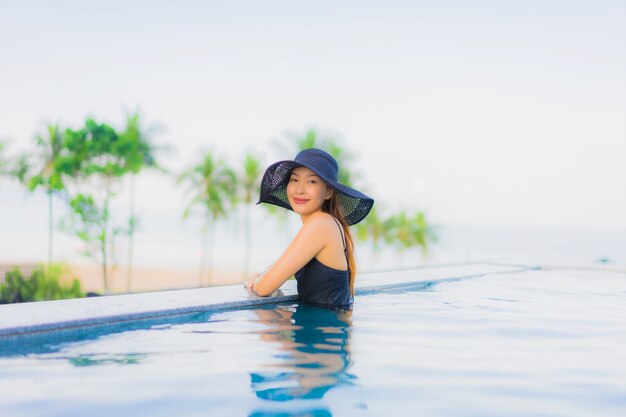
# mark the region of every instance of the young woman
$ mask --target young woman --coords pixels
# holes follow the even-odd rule
[[[336,160],[329,154],[319,149],[312,148],[301,151],[293,160],[280,161],[271,165],[263,176],[259,203],[263,202],[276,205],[293,211],[300,215],[302,222],[301,228],[289,246],[277,261],[263,273],[254,275],[245,282],[246,287],[261,296],[269,296],[295,274],[300,302],[330,307],[349,308],[352,304],[354,292],[355,261],[352,238],[348,226],[355,224],[367,216],[374,202],[370,197],[337,181],[338,167]]]

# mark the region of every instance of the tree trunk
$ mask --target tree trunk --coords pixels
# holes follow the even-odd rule
[[[248,278],[251,256],[251,252],[252,248],[251,241],[251,232],[250,217],[250,213],[249,206],[246,205],[245,210],[244,228],[246,251],[244,267],[243,274],[243,279]]]
[[[106,255],[107,257],[106,245],[103,240],[101,248],[101,253],[103,261],[102,260],[103,280],[104,292],[108,294],[108,288],[107,267],[107,262]]]
[[[109,209],[110,189],[110,181],[107,181],[106,185],[104,206],[103,211],[103,225],[101,239],[101,250],[102,258],[103,276],[104,290],[107,294],[109,290],[108,276],[107,269],[107,254],[108,232]]]
[[[52,261],[53,239],[53,199],[52,190],[48,189],[48,213],[49,217],[48,244],[48,271],[50,271]]]
[[[213,251],[215,235],[214,231],[209,230],[209,255],[208,276],[208,286],[212,286],[213,284]]]
[[[203,285],[203,278],[205,266],[207,250],[208,242],[208,238],[210,223],[210,219],[207,219],[207,223],[204,231],[202,240],[201,261],[199,273],[199,281],[198,283],[201,288]]]
[[[126,292],[130,292],[131,290],[133,259],[134,231],[135,227],[134,203],[135,195],[135,174],[131,174],[130,193],[130,213],[129,236],[129,244],[127,266],[127,279]]]

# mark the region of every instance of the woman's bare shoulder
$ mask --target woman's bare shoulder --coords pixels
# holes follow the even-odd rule
[[[335,220],[332,215],[324,212],[313,213],[303,226],[304,233],[309,236],[313,235],[325,242],[325,244],[334,240],[339,234],[339,229]]]
[[[332,215],[328,213],[320,211],[312,214],[306,223],[309,226],[313,226],[317,228],[321,227],[328,228],[332,227],[337,228],[336,222]]]

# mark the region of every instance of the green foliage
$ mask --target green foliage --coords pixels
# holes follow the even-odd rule
[[[409,249],[415,247],[419,247],[424,255],[428,252],[429,246],[429,242],[437,242],[437,237],[435,227],[429,225],[423,212],[419,211],[410,216],[405,212],[400,212],[385,218],[380,218],[375,207],[366,218],[361,223],[356,226],[357,236],[360,240],[364,240],[371,239],[376,248],[381,240],[386,244],[392,245],[401,250]]]
[[[6,158],[5,153],[4,147],[5,147],[4,143],[0,140],[0,176],[5,176],[7,173],[8,162]]]
[[[71,209],[71,214],[70,221],[63,223],[63,229],[74,234],[86,245],[82,255],[101,261],[98,257],[101,247],[106,244],[106,228],[109,218],[109,210],[105,207],[100,207],[92,196],[83,194],[79,194],[70,200],[69,204]]]
[[[77,139],[84,142],[81,145],[81,149],[86,150],[86,156],[83,160],[82,174],[88,177],[94,175],[105,181],[109,181],[113,178],[119,178],[129,171],[129,160],[131,156],[124,152],[124,144],[120,137],[120,134],[111,126],[105,123],[99,123],[91,118],[87,118],[84,128],[78,131]]]
[[[69,358],[69,362],[73,365],[77,367],[95,366],[99,365],[108,364],[127,365],[132,364],[139,364],[148,355],[144,354],[120,354],[116,355],[108,355],[102,358],[95,358],[91,356],[80,356]]]
[[[65,230],[74,233],[86,244],[84,254],[103,263],[104,286],[107,290],[106,264],[109,256],[107,247],[112,245],[114,237],[123,232],[122,228],[111,225],[110,204],[121,186],[123,175],[136,174],[146,167],[158,168],[155,156],[156,149],[149,140],[148,131],[142,127],[139,113],[126,115],[126,127],[120,132],[108,124],[99,122],[89,117],[80,129],[63,129],[57,124],[48,126],[45,133],[36,137],[36,151],[19,157],[10,167],[5,162],[0,148],[0,172],[15,177],[31,191],[41,188],[48,194],[49,242],[49,264],[52,258],[53,224],[52,197],[59,194],[71,207],[71,216],[64,223]],[[137,222],[132,208],[126,231],[131,238]]]
[[[353,154],[351,150],[341,145],[340,141],[332,134],[320,131],[314,128],[309,128],[302,133],[289,133],[283,142],[274,142],[281,153],[294,156],[300,151],[306,149],[315,147],[323,150],[327,152],[337,160],[339,168],[338,175],[338,181],[350,187],[354,187],[353,181],[362,176],[350,167],[353,159]]]
[[[145,166],[156,166],[156,162],[153,147],[147,139],[141,129],[139,115],[135,114],[127,116],[127,124],[124,130],[120,132],[108,124],[98,122],[92,118],[88,118],[81,129],[68,129],[65,133],[65,146],[79,164],[80,172],[83,177],[98,176],[105,178],[118,178],[128,173],[137,173]]]
[[[34,153],[23,155],[19,158],[12,174],[32,192],[39,188],[43,188],[48,195],[48,264],[52,263],[53,237],[53,195],[66,195],[65,179],[76,175],[79,168],[79,161],[76,157],[65,145],[65,135],[61,128],[57,125],[47,125],[46,135],[37,135],[35,139],[36,149]]]
[[[229,209],[235,206],[238,200],[237,191],[237,177],[235,171],[228,166],[223,160],[215,156],[213,152],[209,151],[203,156],[201,162],[179,176],[178,182],[187,184],[187,193],[191,194],[191,198],[183,214],[183,218],[187,219],[194,208],[199,207],[206,221],[204,229],[202,256],[199,274],[199,284],[203,283],[204,266],[206,253],[209,252],[209,281],[212,276],[212,251],[208,241],[209,237],[214,238],[212,227],[215,221],[226,218],[230,212]]]
[[[238,201],[246,205],[245,210],[244,224],[245,250],[245,258],[243,268],[243,278],[247,277],[249,269],[252,248],[251,237],[251,232],[250,205],[258,199],[258,194],[260,186],[261,168],[261,163],[253,154],[247,153],[244,157],[243,170],[239,173],[237,183],[239,192]]]
[[[21,178],[29,190],[33,191],[38,188],[44,188],[49,194],[66,192],[65,182],[68,178],[72,178],[79,174],[81,167],[82,155],[78,153],[70,146],[72,130],[63,131],[59,125],[47,125],[46,135],[37,135],[35,139],[36,149],[32,154],[23,155],[19,164],[22,169],[15,169],[16,176]]]
[[[84,181],[96,186],[89,194],[79,194],[69,199],[73,217],[65,229],[73,231],[85,244],[85,250],[83,254],[101,262],[102,266],[105,291],[108,289],[107,266],[114,240],[119,234],[126,233],[130,238],[129,251],[132,251],[132,238],[137,222],[132,201],[130,217],[126,223],[127,228],[111,225],[110,201],[116,196],[115,190],[120,186],[122,177],[128,174],[137,174],[145,167],[158,168],[155,155],[156,149],[149,140],[148,131],[142,128],[139,112],[126,115],[126,127],[118,133],[111,125],[99,122],[89,117],[81,129],[66,131],[66,145],[79,163],[80,169],[80,176]],[[131,190],[131,200],[134,201],[134,186]],[[129,252],[129,265],[132,261],[132,252]]]
[[[118,152],[125,156],[126,168],[134,174],[138,173],[144,168],[160,168],[156,160],[157,147],[152,143],[149,130],[142,127],[140,113],[126,114],[126,125],[123,131],[119,135],[119,141]]]
[[[19,179],[30,191],[43,188],[49,195],[50,255],[52,259],[52,195],[62,195],[72,211],[64,225],[65,230],[75,234],[85,245],[84,255],[102,263],[104,286],[107,292],[107,264],[116,236],[125,232],[130,238],[128,264],[132,266],[132,237],[138,223],[134,213],[134,182],[131,178],[131,204],[130,215],[123,228],[111,224],[113,217],[110,212],[111,201],[121,186],[123,177],[128,174],[135,175],[145,168],[160,169],[155,156],[157,149],[150,141],[150,131],[142,126],[139,113],[126,114],[126,126],[120,131],[107,124],[88,118],[80,129],[64,129],[57,125],[49,125],[45,134],[36,137],[37,151],[35,155],[24,155],[9,162],[4,155],[4,145],[0,142],[0,175],[9,175]],[[235,171],[213,152],[207,152],[198,163],[179,177],[178,182],[184,184],[190,197],[183,214],[186,219],[192,211],[200,211],[206,222],[204,230],[205,241],[214,235],[212,227],[216,221],[227,218],[237,204],[251,205],[256,201],[262,169],[262,163],[251,153],[246,154],[240,170]],[[381,243],[395,246],[401,250],[419,246],[425,254],[429,243],[436,240],[436,233],[422,212],[411,214],[400,212],[384,218],[374,208],[368,217],[356,227],[356,236],[361,240],[371,240],[375,248]],[[354,154],[333,135],[310,127],[299,133],[292,133],[275,143],[283,155],[294,155],[302,149],[314,147],[326,150],[339,162],[339,182],[354,187],[353,182],[362,175],[350,167]],[[280,220],[286,220],[287,212],[270,205],[263,205]],[[246,244],[250,246],[250,220],[247,216],[245,227]],[[249,249],[246,253],[246,266],[249,262]],[[208,247],[205,242],[202,257]],[[127,283],[130,289],[130,272]]]
[[[433,228],[427,224],[424,213],[420,212],[410,215],[405,212],[400,212],[384,218],[379,215],[375,206],[370,213],[362,222],[355,226],[357,238],[364,241],[370,239],[376,249],[381,243],[395,246],[401,250],[417,247],[421,248],[423,254],[427,254],[429,242],[436,240],[436,235]],[[353,181],[363,176],[350,167],[354,152],[341,144],[333,135],[321,132],[311,127],[302,133],[289,134],[286,140],[276,143],[281,152],[294,155],[301,150],[313,147],[325,150],[337,160],[339,166],[338,181],[354,188]],[[273,214],[278,215],[281,220],[285,220],[285,211],[268,204],[267,209]]]
[[[388,232],[389,228],[389,221],[385,221],[379,217],[377,208],[374,206],[366,218],[355,226],[357,238],[363,241],[371,239],[374,246],[376,249],[378,247],[381,240],[388,242],[390,239]]]
[[[28,160],[24,157],[19,157],[12,159],[7,155],[6,150],[6,143],[0,140],[0,178],[4,177],[9,179],[13,178],[19,180],[17,181],[23,182],[23,178],[24,178],[28,169]]]
[[[79,179],[93,187],[89,194],[79,193],[68,200],[71,208],[71,214],[68,222],[65,222],[65,230],[72,232],[85,243],[83,255],[99,261],[102,265],[104,289],[108,291],[107,267],[110,255],[109,249],[116,235],[122,233],[122,228],[111,225],[110,204],[115,194],[114,190],[121,182],[123,175],[136,172],[141,169],[143,163],[142,146],[138,132],[138,116],[130,121],[133,125],[120,134],[110,125],[98,122],[92,118],[88,118],[82,128],[77,130],[67,129],[65,136],[65,145],[72,155],[79,168]],[[135,220],[131,219],[128,226],[133,227]]]
[[[35,138],[35,142],[37,147],[36,154],[31,156],[38,160],[29,166],[30,170],[26,182],[26,186],[29,191],[33,191],[41,186],[47,190],[63,189],[62,182],[60,173],[55,168],[55,163],[59,153],[62,142],[60,138],[58,126],[54,125],[50,125],[47,129],[49,135],[47,139],[40,135]]]
[[[309,128],[302,132],[290,132],[282,139],[273,141],[274,146],[283,156],[286,155],[293,157],[302,150],[315,147],[326,151],[337,160],[339,168],[338,175],[338,181],[350,187],[354,187],[353,181],[361,176],[358,172],[350,167],[353,156],[351,151],[347,148],[342,146],[337,138],[333,134],[313,128]],[[287,222],[288,213],[283,209],[273,205],[267,204],[262,206],[268,211],[270,215],[275,216],[281,224],[285,225]]]
[[[237,181],[240,197],[239,195],[239,200],[246,204],[249,204],[256,201],[260,185],[261,167],[261,162],[251,153],[247,153],[244,157],[243,171],[239,173]]]
[[[153,144],[150,137],[152,130],[143,127],[141,121],[140,114],[136,111],[135,114],[126,114],[126,125],[124,129],[120,134],[120,152],[126,155],[127,168],[132,175],[130,185],[130,214],[127,225],[128,225],[126,232],[129,239],[127,263],[127,292],[131,290],[133,258],[134,234],[137,227],[137,218],[134,211],[135,193],[135,175],[141,172],[145,167],[165,171],[158,163],[156,157],[157,149]]]
[[[236,203],[237,199],[236,186],[237,188],[237,177],[234,171],[223,160],[216,157],[212,151],[208,151],[202,158],[200,162],[189,170],[183,173],[178,179],[179,183],[187,184],[188,194],[191,194],[191,199],[186,208],[183,214],[184,219],[188,217],[192,209],[199,206],[203,208],[205,216],[211,221],[217,220],[227,215],[227,209],[231,207]]]
[[[85,297],[78,279],[73,279],[70,285],[62,284],[60,281],[65,272],[64,268],[59,265],[54,265],[47,269],[39,268],[34,270],[29,277],[25,277],[19,269],[14,269],[5,274],[5,282],[0,284],[0,304],[26,302]]]
[[[26,182],[26,178],[30,169],[30,164],[27,157],[25,155],[21,155],[14,160],[5,160],[5,167],[2,173],[0,171],[0,175],[11,177],[17,179],[20,183],[24,184]]]

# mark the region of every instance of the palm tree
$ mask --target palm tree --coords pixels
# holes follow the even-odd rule
[[[387,229],[390,236],[391,243],[395,245],[402,250],[411,247],[412,242],[411,239],[411,226],[410,221],[405,212],[400,212],[387,219]]]
[[[104,288],[105,292],[109,292],[108,266],[115,237],[121,232],[121,228],[112,225],[111,202],[120,186],[121,178],[131,171],[133,164],[132,155],[127,145],[121,138],[119,132],[106,123],[99,123],[88,117],[82,129],[76,130],[68,129],[65,133],[65,146],[72,156],[68,160],[73,163],[76,174],[90,189],[88,194],[79,193],[69,200],[74,222],[68,226],[68,230],[74,232],[85,244],[87,249],[83,254],[101,262]]]
[[[261,172],[260,161],[250,153],[246,153],[242,171],[239,175],[238,182],[240,193],[239,201],[243,202],[245,211],[244,218],[244,230],[246,247],[246,251],[243,272],[243,278],[247,277],[249,270],[252,246],[251,241],[250,207],[257,198],[257,194],[260,186],[260,178]]]
[[[353,179],[361,176],[350,168],[350,163],[353,158],[351,151],[341,146],[337,138],[331,133],[324,132],[312,127],[302,132],[288,132],[283,140],[273,140],[273,145],[281,155],[285,155],[294,156],[302,150],[315,147],[326,151],[337,160],[339,168],[338,175],[339,182],[352,187]],[[273,205],[264,205],[270,214],[276,216],[280,224],[287,226],[288,212]]]
[[[387,242],[389,239],[389,233],[390,227],[389,222],[379,217],[376,207],[373,207],[367,217],[360,223],[356,225],[356,235],[360,240],[364,241],[371,237],[374,248],[377,249],[381,240]]]
[[[417,211],[413,216],[410,223],[410,234],[412,238],[413,245],[421,248],[422,254],[425,258],[429,250],[429,242],[437,242],[438,238],[436,231],[436,226],[432,226],[428,224],[425,214],[421,211]]]
[[[0,178],[3,177],[13,178],[17,179],[20,183],[25,184],[26,182],[26,178],[30,169],[30,162],[27,154],[18,156],[14,159],[10,159],[5,155],[6,143],[1,141],[0,142]]]
[[[0,141],[0,176],[4,176],[7,175],[7,170],[8,162],[4,154],[4,142]]]
[[[199,273],[199,285],[202,286],[206,258],[208,252],[209,262],[209,285],[212,280],[212,254],[214,235],[212,228],[219,219],[227,217],[236,200],[236,189],[237,181],[235,173],[226,164],[222,159],[217,159],[213,152],[209,151],[205,154],[200,163],[181,175],[178,181],[188,183],[188,191],[193,195],[183,214],[183,218],[187,218],[194,207],[201,206],[204,211],[205,222],[202,246],[201,263]]]
[[[27,174],[31,168],[28,156],[24,155],[20,155],[17,159],[14,166],[11,167],[8,172],[8,175],[17,179],[21,184],[25,183]]]
[[[273,146],[281,156],[281,159],[286,159],[286,157],[294,157],[300,150],[316,147],[321,147],[321,141],[319,138],[319,134],[314,128],[309,128],[303,133],[288,132],[283,139],[274,139],[272,142]],[[270,215],[277,217],[279,225],[281,225],[288,229],[288,212],[276,206],[268,204],[263,205]],[[288,232],[285,236],[290,240]]]
[[[34,191],[36,188],[43,187],[48,195],[48,266],[52,263],[53,243],[53,194],[62,192],[65,188],[63,177],[67,174],[72,174],[67,170],[68,164],[63,161],[64,145],[64,136],[58,124],[47,126],[47,136],[36,135],[36,144],[39,149],[37,166],[33,175],[29,177],[26,172],[28,163],[24,157],[20,163],[23,169],[18,169],[17,176],[24,180],[28,177],[26,185],[29,191]]]
[[[124,151],[121,142],[119,133],[111,126],[105,123],[99,123],[92,118],[87,118],[82,129],[75,131],[67,130],[67,140],[68,146],[74,153],[80,164],[81,176],[86,179],[95,179],[95,183],[90,184],[96,197],[80,194],[72,199],[71,204],[75,213],[79,215],[84,227],[92,232],[87,234],[79,229],[76,233],[87,243],[94,243],[95,250],[85,253],[97,260],[99,252],[105,293],[109,291],[108,269],[111,252],[108,247],[117,233],[115,228],[111,228],[111,213],[110,206],[121,177],[129,171],[128,155]],[[90,213],[87,217],[82,212]]]
[[[127,233],[129,238],[126,287],[128,293],[131,289],[133,259],[134,235],[137,224],[137,219],[135,213],[135,182],[136,176],[143,168],[152,168],[161,169],[157,163],[156,158],[156,153],[157,149],[151,142],[150,137],[151,129],[144,129],[141,125],[140,114],[136,111],[135,113],[126,115],[126,124],[125,128],[120,135],[120,142],[119,151],[126,156],[127,167],[131,174],[130,183],[130,212]]]
[[[348,186],[352,186],[354,177],[360,177],[360,175],[350,168],[351,162],[353,158],[352,152],[340,144],[338,139],[331,133],[323,132],[314,128],[308,128],[302,133],[295,133],[291,132],[287,133],[285,140],[281,141],[274,140],[275,147],[284,155],[296,155],[299,151],[310,148],[319,148],[324,150],[336,159],[339,166],[338,181]]]
[[[427,224],[425,216],[423,212],[419,211],[410,218],[404,211],[392,216],[385,222],[389,239],[389,243],[393,244],[401,250],[409,249],[413,247],[417,247],[421,248],[422,257],[425,257],[428,251],[429,241],[435,242],[437,238],[434,227]]]

